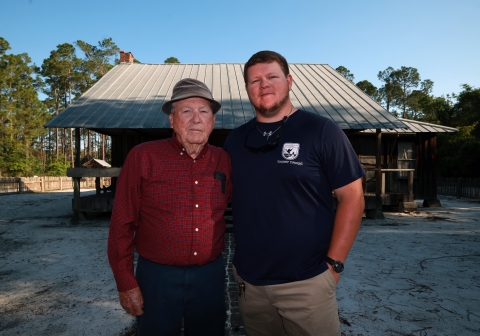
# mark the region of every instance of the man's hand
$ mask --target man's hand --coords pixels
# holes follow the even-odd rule
[[[331,265],[327,263],[327,265],[337,284],[339,283],[340,275],[341,274],[334,271],[332,266]]]
[[[119,297],[122,308],[126,310],[127,313],[133,316],[138,316],[143,314],[143,309],[144,301],[142,293],[139,287],[123,292],[119,292]]]

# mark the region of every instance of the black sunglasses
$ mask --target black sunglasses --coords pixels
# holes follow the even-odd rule
[[[255,123],[252,128],[248,131],[244,141],[244,146],[250,151],[257,154],[261,152],[265,153],[273,150],[278,147],[278,140],[280,136],[283,127],[288,117],[285,116],[282,120],[283,122],[279,129],[277,134],[273,141],[269,142],[266,144],[262,146],[258,147],[254,147],[247,145],[248,139],[249,136],[252,131],[257,129],[257,121],[255,121]]]

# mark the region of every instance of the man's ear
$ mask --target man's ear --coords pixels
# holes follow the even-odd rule
[[[293,78],[290,73],[289,75],[288,73],[287,77],[287,81],[289,89],[290,91],[292,88],[293,82]]]
[[[168,115],[170,122],[170,127],[173,128],[173,113],[171,113]]]

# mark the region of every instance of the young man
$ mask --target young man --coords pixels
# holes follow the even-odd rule
[[[174,133],[172,138],[144,143],[133,148],[128,155],[118,180],[108,242],[108,255],[119,293],[121,306],[131,315],[137,316],[138,335],[180,335],[183,317],[186,335],[211,336],[223,336],[225,331],[224,269],[222,256],[225,226],[223,215],[231,192],[231,166],[229,156],[223,149],[212,146],[206,142],[214,126],[215,114],[221,107],[204,83],[188,78],[180,80],[174,87],[171,100],[163,104],[162,109],[169,117]],[[134,245],[139,255],[135,277],[133,269]]]
[[[364,202],[361,181],[364,172],[345,134],[333,121],[309,112],[294,108],[290,101],[289,92],[292,86],[292,79],[285,58],[276,52],[262,51],[252,56],[245,66],[244,75],[248,96],[256,111],[256,118],[231,132],[224,146],[232,160],[234,230],[236,246],[234,265],[240,292],[239,305],[242,318],[248,335],[341,335],[335,291],[345,260],[358,232],[364,207]],[[336,212],[333,206],[332,191],[338,202]]]

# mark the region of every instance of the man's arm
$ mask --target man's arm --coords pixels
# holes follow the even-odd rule
[[[139,208],[140,190],[139,186],[140,176],[139,158],[135,157],[136,151],[132,150],[128,155],[117,182],[117,188],[110,226],[108,242],[108,257],[115,279],[119,293],[120,304],[130,315],[137,316],[143,314],[143,296],[134,275],[133,265],[134,255],[134,241],[135,231]]]
[[[344,262],[354,242],[359,229],[364,208],[364,198],[361,179],[359,179],[342,187],[334,190],[338,202],[330,246],[327,254],[330,258]],[[339,273],[334,272],[331,265],[327,264],[338,283],[340,277]]]

